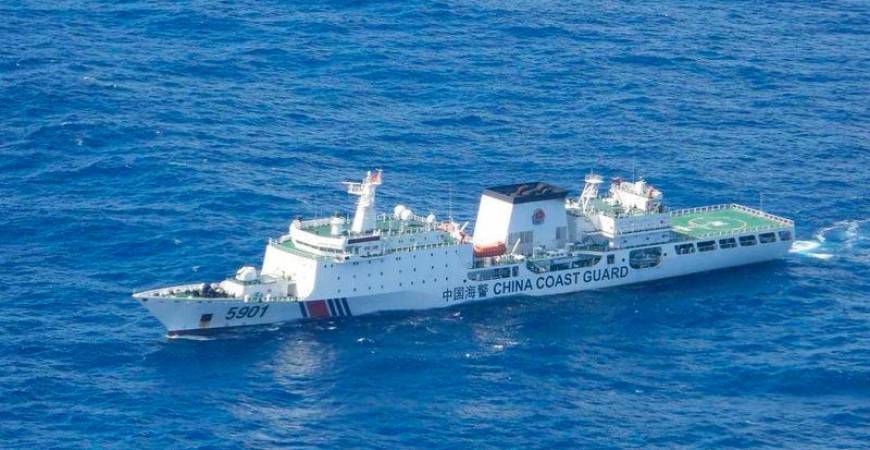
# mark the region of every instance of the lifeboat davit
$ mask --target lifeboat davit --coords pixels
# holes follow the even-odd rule
[[[506,253],[506,246],[504,242],[498,242],[491,244],[475,244],[473,247],[473,253],[475,257],[491,257],[498,256],[502,255]]]

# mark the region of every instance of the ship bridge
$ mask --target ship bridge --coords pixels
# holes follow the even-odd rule
[[[282,249],[301,256],[317,258],[324,257],[342,261],[357,257],[372,257],[400,251],[406,251],[461,243],[465,239],[461,227],[451,221],[438,222],[434,214],[423,217],[414,214],[412,210],[402,205],[397,205],[391,214],[375,214],[375,189],[382,184],[382,171],[367,174],[361,183],[345,183],[349,193],[360,197],[352,220],[339,216],[306,220],[298,218],[291,223],[288,234],[271,243]]]

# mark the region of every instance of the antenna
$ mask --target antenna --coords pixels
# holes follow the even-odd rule
[[[636,158],[632,158],[632,182],[636,182]]]
[[[451,224],[453,222],[452,209],[452,184],[453,183],[449,184],[448,207],[448,219]]]

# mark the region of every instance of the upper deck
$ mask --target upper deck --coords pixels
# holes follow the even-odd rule
[[[422,218],[416,216],[397,219],[387,215],[380,215],[370,223],[372,228],[363,233],[357,233],[332,223],[335,218],[326,218],[307,220],[295,220],[290,229],[290,233],[270,242],[283,250],[305,257],[314,258],[326,258],[345,261],[351,258],[379,256],[390,253],[459,244],[464,240],[456,224],[451,222],[436,222],[433,216]]]
[[[670,211],[670,223],[674,232],[692,239],[699,239],[718,236],[731,235],[747,232],[754,232],[787,228],[795,226],[791,220],[769,214],[759,210],[736,204],[724,204],[711,206]]]

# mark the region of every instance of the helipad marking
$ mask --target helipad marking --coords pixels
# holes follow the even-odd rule
[[[729,217],[698,217],[689,220],[687,224],[691,229],[701,229],[711,231],[733,230],[736,231],[748,228],[748,224],[745,220]]]

